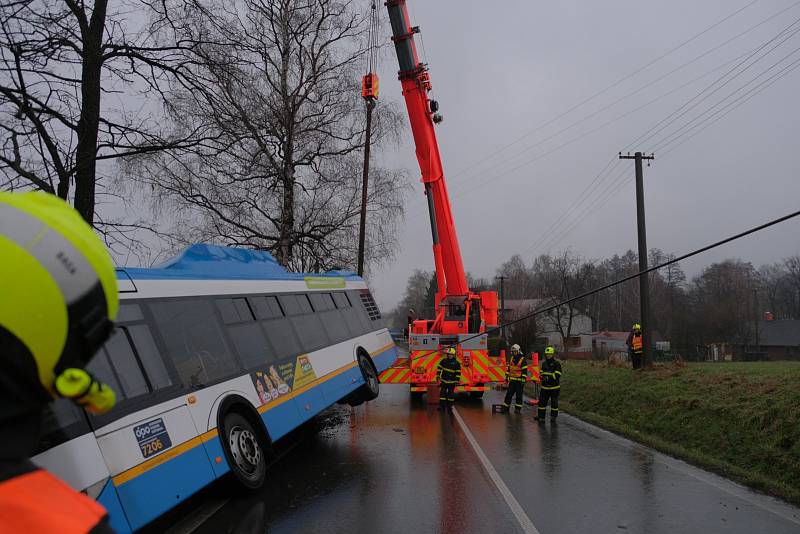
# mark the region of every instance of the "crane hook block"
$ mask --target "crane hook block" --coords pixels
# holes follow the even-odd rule
[[[379,82],[377,74],[373,73],[367,73],[362,79],[362,97],[366,100],[372,99],[377,101],[378,97]]]

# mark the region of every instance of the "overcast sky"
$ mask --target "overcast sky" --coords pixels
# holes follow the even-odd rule
[[[444,119],[437,132],[465,266],[475,276],[493,277],[497,266],[517,252],[529,263],[539,253],[570,249],[589,258],[602,258],[636,248],[636,219],[632,161],[613,160],[619,150],[655,151],[656,161],[644,172],[649,247],[680,254],[799,208],[800,73],[792,70],[749,100],[722,107],[800,58],[800,35],[785,33],[696,99],[700,92],[786,28],[800,30],[800,3],[795,0],[674,0],[667,2],[564,0],[553,2],[514,0],[491,1],[409,0],[412,25],[420,25],[425,49],[417,36],[418,51],[430,67],[434,98],[439,100]],[[395,262],[372,275],[371,284],[381,307],[387,312],[401,299],[407,278],[414,268],[432,270],[430,232],[411,134],[396,153],[383,155],[390,163],[409,169],[415,179],[400,237],[401,249]],[[713,261],[737,256],[758,265],[800,253],[800,221],[795,220],[703,255],[683,265],[691,276]],[[383,57],[381,68],[381,100],[401,100],[394,52]],[[741,12],[552,123],[553,119],[745,6]],[[544,233],[571,206],[605,167],[612,172],[600,175],[597,189],[556,232]],[[731,110],[715,124],[680,136],[680,126],[704,112],[706,118],[717,110]],[[688,101],[684,116],[638,145],[629,145]],[[659,81],[655,80],[787,8],[784,12]],[[711,110],[711,107],[781,60],[775,67]],[[612,186],[625,169],[620,188]],[[665,146],[674,130],[677,142]]]

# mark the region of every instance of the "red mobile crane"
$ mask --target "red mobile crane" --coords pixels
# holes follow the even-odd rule
[[[455,392],[469,392],[475,397],[482,396],[488,382],[505,380],[505,362],[500,359],[488,357],[486,330],[498,324],[497,293],[493,291],[474,293],[469,289],[463,265],[434,127],[443,119],[438,112],[438,103],[428,97],[431,86],[427,65],[419,61],[413,36],[420,28],[410,26],[406,0],[387,0],[385,4],[388,10],[399,67],[399,78],[409,117],[428,206],[433,242],[433,250],[437,287],[435,299],[435,319],[414,320],[409,333],[410,357],[398,359],[391,368],[382,373],[381,380],[387,383],[410,383],[412,393],[421,393],[436,383],[436,367],[441,358],[440,349],[450,346],[457,346],[457,356],[462,366],[462,380]]]

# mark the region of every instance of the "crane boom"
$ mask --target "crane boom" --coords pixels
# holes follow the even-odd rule
[[[399,75],[414,138],[417,157],[421,171],[421,178],[427,196],[440,298],[447,296],[467,296],[469,291],[449,199],[434,126],[434,122],[438,121],[437,104],[427,97],[431,87],[427,66],[419,61],[413,36],[419,29],[410,25],[405,0],[390,0],[386,2],[393,34],[393,40],[400,68]]]
[[[502,381],[505,376],[505,361],[503,357],[489,355],[487,331],[498,324],[497,293],[493,291],[472,292],[468,286],[444,175],[434,124],[441,122],[437,103],[429,97],[431,86],[427,65],[419,61],[414,38],[419,29],[410,25],[406,0],[386,0],[399,67],[399,76],[412,130],[430,217],[437,288],[435,300],[436,318],[414,320],[409,329],[409,356],[400,358],[379,376],[383,383],[409,383],[412,395],[428,394],[429,402],[436,402],[440,394],[435,394],[437,365],[441,358],[441,348],[457,346],[457,356],[462,366],[461,379],[455,388],[455,393],[465,393],[480,398],[488,388],[487,383]]]

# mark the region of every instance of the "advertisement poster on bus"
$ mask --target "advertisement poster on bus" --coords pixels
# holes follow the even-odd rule
[[[314,381],[316,377],[313,367],[307,355],[300,355],[293,361],[277,363],[251,373],[251,377],[262,404],[267,404],[284,396]]]

